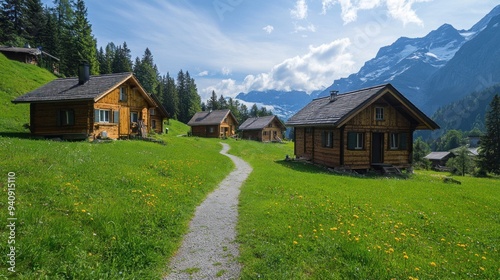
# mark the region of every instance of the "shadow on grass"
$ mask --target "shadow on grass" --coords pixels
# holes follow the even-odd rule
[[[34,139],[34,137],[30,134],[32,133],[26,132],[0,132],[0,137],[11,138],[29,139]]]
[[[339,176],[345,176],[357,178],[368,179],[395,178],[393,179],[407,179],[411,178],[411,175],[406,173],[400,174],[382,174],[378,172],[373,171],[369,171],[361,174],[354,171],[336,171],[330,168],[305,161],[299,160],[276,160],[275,162],[287,168],[300,172],[322,174],[327,174]]]

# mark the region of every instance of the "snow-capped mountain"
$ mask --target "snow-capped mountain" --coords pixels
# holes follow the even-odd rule
[[[276,115],[282,119],[286,119],[302,108],[306,104],[321,93],[321,91],[316,91],[308,94],[304,91],[284,91],[270,90],[268,91],[253,91],[246,93],[239,93],[236,97],[236,99],[249,103],[255,103],[263,105],[267,107]]]
[[[498,51],[500,31],[494,29],[497,18],[500,14],[500,4],[468,30],[458,30],[449,24],[445,24],[421,38],[400,38],[390,45],[381,48],[375,57],[364,64],[360,71],[349,76],[334,81],[332,85],[319,94],[315,93],[308,96],[303,92],[300,99],[289,98],[286,92],[276,91],[241,93],[236,98],[246,101],[250,101],[272,106],[275,110],[273,111],[285,119],[316,97],[328,95],[331,90],[335,90],[341,93],[386,83],[391,83],[416,105],[423,108],[426,113],[433,113],[439,105],[443,105],[458,99],[473,90],[480,90],[478,83],[474,83],[474,88],[464,87],[463,84],[471,83],[471,79],[491,81],[490,72],[499,67],[500,57]],[[460,87],[449,87],[457,83]],[[483,82],[485,86],[492,84]],[[476,60],[470,58],[475,56]],[[472,68],[475,72],[471,73]]]

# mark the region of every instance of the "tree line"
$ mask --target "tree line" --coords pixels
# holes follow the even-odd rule
[[[429,144],[420,137],[415,140],[413,146],[413,158],[414,166],[428,169],[431,162],[424,158],[431,150],[431,144],[432,150],[443,151],[452,151],[456,157],[449,159],[446,166],[451,168],[454,172],[461,175],[470,174],[477,176],[485,176],[489,173],[500,175],[500,98],[499,94],[495,94],[486,108],[484,108],[485,112],[484,123],[484,132],[477,127],[473,127],[471,131],[465,132],[455,129],[448,130],[445,134]],[[480,139],[477,156],[474,158],[468,148],[468,144],[466,139],[468,136],[479,137]]]
[[[21,47],[29,45],[40,49],[60,59],[59,66],[59,76],[76,76],[78,71],[78,65],[80,61],[88,61],[92,75],[129,72],[133,72],[146,91],[155,94],[169,113],[171,118],[187,123],[196,112],[204,110],[230,109],[237,119],[241,123],[249,117],[263,116],[273,114],[264,107],[259,109],[255,103],[250,109],[244,104],[230,98],[226,100],[222,95],[218,99],[214,92],[206,104],[202,103],[195,81],[187,71],[180,70],[175,78],[169,74],[161,75],[153,59],[153,55],[147,47],[141,59],[137,56],[133,62],[130,50],[125,41],[121,44],[109,43],[104,47],[97,48],[97,41],[92,32],[92,26],[87,17],[87,10],[84,0],[53,0],[53,7],[44,7],[40,0],[0,0],[0,45]],[[41,65],[47,68],[52,71],[52,65]]]
[[[27,46],[38,48],[60,59],[59,64],[59,76],[76,76],[78,72],[78,64],[82,61],[88,61],[92,75],[129,72],[133,72],[148,93],[156,94],[172,117],[183,122],[188,122],[191,116],[201,109],[201,99],[198,94],[195,82],[187,71],[180,70],[176,81],[168,75],[160,76],[158,69],[154,63],[151,51],[147,47],[142,58],[137,57],[134,62],[126,42],[120,45],[113,43],[108,43],[105,48],[97,48],[97,41],[92,33],[92,26],[87,17],[87,9],[83,0],[53,0],[53,7],[43,7],[40,0],[0,0],[0,45],[20,47]],[[42,65],[47,68],[52,71],[52,66]]]

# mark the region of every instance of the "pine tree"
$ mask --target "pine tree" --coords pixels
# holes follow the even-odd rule
[[[182,122],[187,123],[189,120],[189,115],[188,117],[189,111],[189,94],[187,88],[186,80],[185,75],[182,69],[178,72],[177,79],[177,89],[179,100],[179,109],[178,120]]]
[[[211,96],[207,102],[207,109],[210,110],[218,110],[220,107],[219,103],[217,99],[217,96],[214,90],[212,90],[212,92]]]
[[[112,65],[112,73],[132,72],[132,66],[131,53],[130,48],[129,50],[125,41],[122,46],[118,46],[115,51],[113,60]]]
[[[71,53],[70,55],[71,61],[67,62],[73,64],[80,61],[85,61],[89,62],[91,74],[99,74],[99,64],[97,60],[97,55],[96,40],[92,34],[92,29],[87,17],[87,10],[83,0],[77,0],[75,6],[75,20],[72,25],[71,32],[73,40],[71,48]],[[73,66],[75,70],[69,70],[72,67],[67,67],[69,68],[67,73],[75,75],[77,74],[77,68]]]
[[[149,48],[146,48],[142,59],[136,58],[136,61],[134,65],[134,73],[144,88],[148,93],[155,93],[158,86],[159,80],[159,74],[156,66],[153,61],[153,56]]]
[[[481,138],[479,150],[478,162],[480,169],[484,172],[491,172],[496,174],[500,174],[500,97],[497,95],[495,95],[490,104],[487,112],[485,118],[485,124],[486,132]]]
[[[40,0],[26,0],[25,14],[23,14],[26,34],[26,39],[32,46],[37,47],[42,45],[42,37],[45,20],[45,14]]]
[[[424,158],[427,154],[429,154],[431,150],[428,144],[422,140],[422,137],[419,137],[414,141],[413,146],[413,165],[416,167],[428,169],[430,167],[431,163],[430,161]]]
[[[56,26],[57,28],[56,35],[59,41],[59,45],[56,52],[50,53],[60,59],[60,72],[67,76],[75,75],[77,71],[78,61],[72,61],[74,58],[74,54],[71,52],[74,51],[74,41],[71,32],[72,25],[74,24],[75,20],[74,21],[75,16],[71,4],[69,0],[54,0],[54,11],[56,18]]]
[[[162,103],[166,109],[170,114],[171,118],[176,119],[178,119],[179,111],[179,98],[174,78],[170,77],[169,73],[167,73],[163,80],[165,84],[163,88],[164,92],[162,95]]]
[[[22,46],[26,43],[25,40],[26,37],[24,20],[27,18],[23,15],[26,9],[25,1],[19,0],[3,0],[1,8],[2,12],[0,19],[0,27],[2,30],[3,35],[0,39],[4,45],[5,44],[15,46]]]
[[[250,110],[249,115],[251,117],[258,117],[259,115],[259,110],[256,104],[253,104],[253,105]]]
[[[463,146],[459,148],[454,152],[456,156],[453,158],[449,159],[446,165],[453,168],[457,174],[464,176],[466,174],[471,172],[473,168],[473,161],[471,158],[470,153],[467,147],[468,146]]]
[[[196,84],[194,79],[190,77],[190,75],[188,71],[186,71],[186,75],[185,75],[187,87],[188,87],[189,101],[189,106],[187,120],[186,122],[188,122],[194,114],[201,111],[201,98],[198,93]]]

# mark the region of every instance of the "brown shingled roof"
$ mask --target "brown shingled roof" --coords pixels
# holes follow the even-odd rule
[[[59,79],[54,80],[26,94],[19,97],[12,101],[14,103],[25,103],[40,102],[76,100],[97,100],[104,95],[127,80],[134,77],[132,73],[116,73],[118,74],[113,74],[94,76],[90,76],[90,80],[80,86],[78,77]]]
[[[189,126],[212,125],[215,125],[220,124],[229,114],[233,115],[229,109],[224,109],[226,110],[221,110],[207,111],[197,112],[191,119],[188,123]],[[232,117],[236,120],[234,116]]]
[[[274,118],[278,118],[274,115],[270,115],[272,116],[268,116],[258,117],[248,118],[244,123],[240,125],[239,130],[260,130],[268,126],[274,119]],[[278,119],[277,119],[282,125],[284,130],[285,127],[283,123]]]
[[[312,101],[299,111],[286,122],[287,126],[334,125],[332,126],[341,126],[353,116],[370,104],[383,96],[390,100],[400,112],[411,120],[417,125],[417,129],[437,129],[440,127],[416,107],[390,84],[385,84],[337,95],[332,102],[330,96],[316,99]]]

